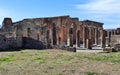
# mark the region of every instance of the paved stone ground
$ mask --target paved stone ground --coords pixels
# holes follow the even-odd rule
[[[103,52],[102,48],[101,50],[78,50],[75,52]]]
[[[77,49],[77,52],[103,52],[103,49],[98,49],[100,50],[95,49],[97,50],[94,49],[94,50],[83,49],[79,50],[81,49]]]
[[[78,47],[76,51],[77,52],[103,52],[103,49],[100,47],[92,47],[92,50],[87,49],[82,47]]]

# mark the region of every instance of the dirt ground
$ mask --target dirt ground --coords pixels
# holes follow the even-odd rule
[[[24,50],[12,52],[0,52],[0,75],[120,75],[120,52],[114,53],[93,53],[87,52],[89,53],[79,52],[80,53],[69,52],[61,50],[54,50],[56,49],[48,50],[30,50],[26,49],[28,50]]]

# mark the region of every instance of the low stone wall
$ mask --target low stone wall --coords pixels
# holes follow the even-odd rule
[[[76,52],[76,47],[66,47],[61,49],[64,50],[72,52]]]
[[[112,52],[113,49],[110,47],[106,48],[104,48],[103,51],[110,52]]]
[[[22,44],[21,39],[19,38],[6,38],[5,36],[1,35],[0,36],[0,48],[1,50],[4,49],[19,48],[23,45]]]
[[[46,45],[42,42],[34,39],[33,38],[23,37],[22,40],[22,48],[35,49],[46,49]]]

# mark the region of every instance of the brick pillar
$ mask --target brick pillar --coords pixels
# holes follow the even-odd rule
[[[73,35],[72,34],[68,34],[67,45],[67,46],[71,46],[72,48],[73,44]]]
[[[87,47],[86,46],[86,43],[85,38],[86,40],[85,33],[85,27],[83,25],[83,48]]]
[[[59,40],[59,36],[57,32],[57,45],[61,44],[60,43]]]
[[[69,30],[68,28],[67,40],[67,46],[70,46],[70,35]]]
[[[67,42],[67,46],[70,46],[70,39],[68,35]]]
[[[100,29],[100,38],[101,40],[100,41],[102,49],[103,47],[103,29]]]
[[[106,37],[105,39],[106,35],[106,31],[104,29],[103,32],[103,49],[105,47],[106,43]]]
[[[86,39],[86,48],[89,49],[89,39]]]
[[[91,39],[92,35],[91,31],[92,32],[91,27],[89,27],[89,28],[89,39]]]
[[[87,43],[86,48],[88,49],[92,49],[92,46],[91,39],[87,39],[86,42],[87,42],[86,45]]]
[[[50,37],[51,45],[53,45],[53,33],[51,28],[50,30]]]
[[[76,47],[80,47],[80,30],[76,30]]]
[[[73,34],[70,34],[70,46],[73,47]]]
[[[97,34],[98,36],[98,31],[96,27],[95,30],[95,45],[99,44],[98,43],[98,39]]]

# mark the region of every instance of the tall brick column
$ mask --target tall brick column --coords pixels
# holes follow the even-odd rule
[[[85,30],[85,26],[83,26],[83,48],[87,47],[86,46],[86,42],[85,39],[86,41]]]
[[[91,39],[92,35],[91,31],[92,32],[91,27],[89,27],[89,28],[89,39]]]
[[[76,47],[80,47],[80,30],[76,30]]]
[[[53,32],[51,28],[50,31],[50,35],[51,45],[53,45],[53,39],[54,35],[53,37]]]
[[[73,36],[74,35],[70,34],[70,46],[73,47]]]
[[[59,36],[57,32],[57,45],[61,44],[59,42]]]
[[[68,28],[67,40],[67,46],[70,46],[70,37],[69,30]]]
[[[73,34],[70,33],[70,32],[68,33],[67,46],[71,46],[72,47],[73,46]],[[69,30],[70,31],[70,30]]]
[[[103,49],[103,29],[101,27],[100,32],[100,37],[101,41],[99,42],[101,42],[101,46]]]
[[[95,45],[99,44],[98,43],[98,39],[97,34],[98,36],[98,31],[96,27],[95,30]]]

